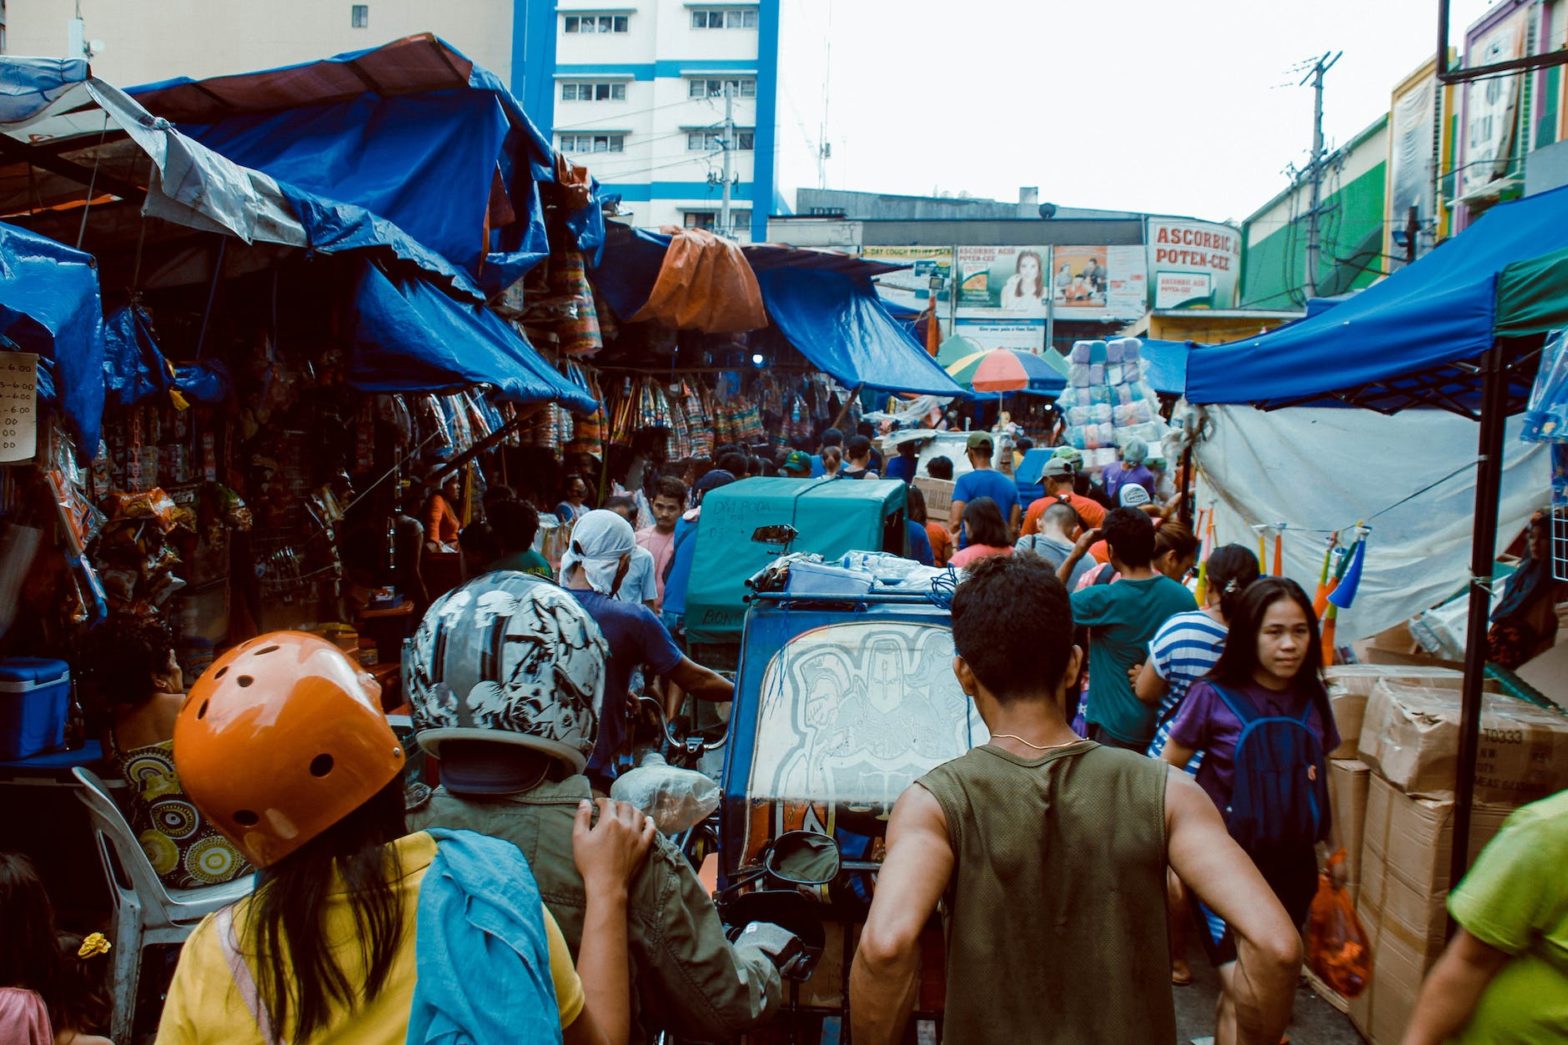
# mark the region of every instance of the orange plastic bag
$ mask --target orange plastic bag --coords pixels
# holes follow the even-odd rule
[[[1329,859],[1329,869],[1320,874],[1318,890],[1310,907],[1307,938],[1307,963],[1312,972],[1345,998],[1355,998],[1363,992],[1372,977],[1372,957],[1367,936],[1357,917],[1348,892],[1334,884],[1331,870],[1346,859],[1345,850],[1340,849]]]

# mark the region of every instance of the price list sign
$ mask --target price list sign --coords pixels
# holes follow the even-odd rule
[[[12,463],[31,460],[36,452],[37,408],[37,354],[17,352],[0,352],[0,463]]]

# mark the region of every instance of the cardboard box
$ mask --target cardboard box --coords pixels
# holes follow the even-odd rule
[[[1560,707],[1568,709],[1568,641],[1562,641],[1545,652],[1522,665],[1515,671],[1518,677]]]
[[[1402,1038],[1426,972],[1442,952],[1446,928],[1446,901],[1452,840],[1453,802],[1407,796],[1377,774],[1370,773],[1364,826],[1357,916],[1368,935],[1373,957],[1373,978],[1364,994],[1349,1001],[1348,1013],[1358,1030],[1376,1045],[1396,1045]],[[1477,803],[1473,806],[1468,850],[1471,860],[1498,831],[1512,807]]]
[[[1369,767],[1356,759],[1332,759],[1329,763],[1329,792],[1333,818],[1340,842],[1347,852],[1347,889],[1353,901],[1358,898],[1359,892],[1364,827],[1371,772]]]
[[[1328,754],[1330,758],[1357,758],[1366,702],[1375,684],[1382,678],[1390,678],[1415,684],[1425,684],[1458,690],[1462,683],[1462,672],[1451,668],[1432,665],[1363,664],[1349,664],[1329,667],[1324,672],[1331,707],[1342,741],[1340,746]],[[1488,680],[1490,691],[1499,691],[1494,683]]]
[[[1373,665],[1400,666],[1443,666],[1455,669],[1462,669],[1462,663],[1440,659],[1430,654],[1418,644],[1407,623],[1401,623],[1372,637],[1352,642],[1351,647],[1359,663]]]
[[[1367,703],[1359,745],[1360,758],[1406,794],[1451,797],[1455,786],[1461,700],[1459,690],[1379,679]],[[1568,716],[1534,706],[1505,694],[1484,693],[1476,782],[1476,800],[1518,805],[1552,794],[1568,786]]]
[[[914,486],[923,492],[926,502],[928,521],[946,524],[949,520],[952,496],[955,481],[941,480],[928,477],[917,477],[914,481]]]

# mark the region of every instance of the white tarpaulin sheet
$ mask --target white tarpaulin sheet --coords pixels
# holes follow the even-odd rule
[[[1330,530],[1343,530],[1346,541],[1360,519],[1371,527],[1363,575],[1353,606],[1338,613],[1337,640],[1342,643],[1373,635],[1453,596],[1468,583],[1475,499],[1477,423],[1444,411],[1415,409],[1388,415],[1352,408],[1289,408],[1267,412],[1247,406],[1206,407],[1211,430],[1194,452],[1201,469],[1196,506],[1214,509],[1216,542],[1258,547],[1254,525],[1284,523],[1284,569],[1311,594],[1315,591]],[[1518,417],[1506,424],[1497,549],[1505,548],[1549,499],[1549,458],[1544,445],[1520,442]],[[1270,536],[1264,569],[1272,569],[1273,541]]]

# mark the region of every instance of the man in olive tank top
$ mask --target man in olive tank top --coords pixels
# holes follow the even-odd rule
[[[1298,933],[1266,882],[1229,835],[1212,801],[1185,773],[1139,754],[1097,745],[1072,733],[1065,714],[1066,682],[1078,676],[1082,652],[1072,644],[1073,623],[1067,592],[1043,559],[1026,554],[981,560],[970,568],[953,601],[954,672],[990,730],[990,742],[929,772],[901,795],[889,821],[886,856],[852,968],[850,1014],[855,1045],[900,1041],[919,974],[919,936],[942,900],[947,944],[944,1040],[965,1045],[1028,1042],[1172,1042],[1176,1034],[1170,983],[1165,874],[1167,863],[1199,897],[1222,915],[1241,941],[1235,1004],[1240,1015],[1240,1042],[1277,1045],[1289,1020],[1300,954]]]

